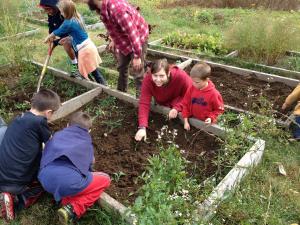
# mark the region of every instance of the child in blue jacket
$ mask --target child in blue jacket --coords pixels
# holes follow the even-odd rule
[[[46,191],[52,194],[57,202],[61,202],[62,206],[58,211],[59,218],[61,223],[65,224],[74,219],[79,218],[86,212],[87,208],[93,205],[99,198],[101,194],[110,184],[110,179],[108,175],[104,173],[91,171],[91,167],[94,161],[92,141],[89,131],[92,125],[90,117],[85,113],[80,111],[72,115],[68,126],[62,130],[55,133],[51,140],[48,141],[46,145],[42,156],[39,175],[38,176],[39,180]]]

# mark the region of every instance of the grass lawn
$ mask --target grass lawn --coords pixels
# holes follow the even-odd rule
[[[266,140],[266,150],[261,164],[247,176],[233,196],[221,204],[210,224],[266,224],[271,225],[300,223],[300,143],[291,143],[287,141],[286,135],[277,136],[261,134],[261,138]],[[140,6],[142,14],[151,25],[156,25],[150,37],[150,41],[164,37],[173,32],[182,32],[194,34],[202,33],[211,34],[217,33],[223,35],[238,20],[248,15],[257,15],[265,12],[252,9],[203,9],[193,6],[173,8],[163,8],[157,7],[159,0],[152,1],[146,0],[129,0],[134,4]],[[33,59],[43,63],[47,54],[47,45],[42,43],[48,32],[46,27],[33,25],[40,28],[41,32],[33,36],[16,41],[8,40],[0,43],[0,64],[7,63],[19,56]],[[52,204],[49,196],[45,196],[40,202],[31,208],[22,212],[16,221],[10,224],[25,224],[48,225],[56,223],[55,212],[56,207]],[[121,224],[120,219],[103,211],[95,205],[77,224],[100,224],[105,225],[114,224]],[[49,65],[70,72],[70,62],[62,47],[57,47],[54,51]],[[297,23],[300,19],[300,12],[269,11],[269,16],[276,18],[290,18]],[[97,46],[102,45],[105,41],[97,37],[98,32],[105,33],[105,30],[87,31]],[[208,17],[196,15],[204,15],[208,13],[210,15],[222,14],[222,21],[208,23],[204,21]],[[296,58],[290,62],[281,61],[280,64],[300,68],[300,60]],[[278,164],[283,164],[288,176],[279,175]],[[110,76],[105,72],[110,84],[115,85],[117,74]],[[31,2],[27,1],[26,3],[15,3],[24,12]],[[295,29],[300,29],[298,24]],[[1,219],[0,224],[5,224]],[[196,19],[200,17],[204,20]],[[299,48],[293,50],[300,50]]]

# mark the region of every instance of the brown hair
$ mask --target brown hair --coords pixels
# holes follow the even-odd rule
[[[75,3],[71,0],[60,0],[57,5],[60,11],[63,12],[65,20],[66,19],[71,19],[73,18],[77,20],[81,27],[85,30],[85,27],[80,15],[76,9]]]
[[[71,115],[69,125],[73,125],[76,124],[83,128],[87,129],[88,131],[92,126],[92,122],[91,118],[87,113],[80,111],[78,111]]]
[[[169,64],[166,58],[163,59],[156,60],[151,64],[150,69],[151,67],[151,73],[154,74],[158,72],[162,69],[166,72],[167,76],[169,72]]]
[[[61,104],[60,98],[57,93],[51,90],[47,89],[42,89],[32,97],[31,102],[31,107],[41,112],[47,110],[51,110],[55,111],[58,110]]]
[[[202,80],[204,80],[208,78],[211,74],[211,68],[208,64],[204,63],[196,63],[198,64],[194,65],[190,72],[190,76],[194,78],[198,78]]]

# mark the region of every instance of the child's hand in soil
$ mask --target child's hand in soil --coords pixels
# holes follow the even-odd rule
[[[288,106],[285,102],[282,106],[282,110],[285,111],[288,107]]]
[[[169,112],[168,118],[171,119],[173,119],[177,117],[178,113],[179,112],[175,109],[171,109]]]
[[[190,130],[190,126],[189,122],[185,121],[184,124],[184,129],[188,131]]]
[[[146,129],[144,128],[140,128],[137,132],[135,136],[135,140],[137,141],[141,141],[143,138],[146,142]]]
[[[211,118],[207,118],[204,122],[206,123],[204,124],[210,125],[212,121]]]

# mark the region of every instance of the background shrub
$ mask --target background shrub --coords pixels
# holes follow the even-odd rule
[[[293,50],[298,49],[300,37],[300,30],[295,23],[295,22],[288,18],[276,18],[276,19],[269,17],[267,13],[257,13],[259,14],[247,16],[242,20],[233,24],[232,28],[225,35],[225,43],[227,48],[239,50],[239,56],[243,58],[249,59],[259,63],[264,63],[270,65],[274,64],[284,55],[287,50]]]

